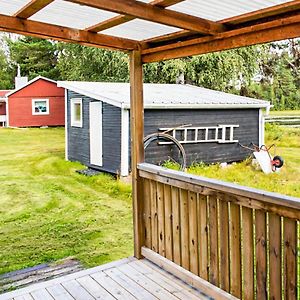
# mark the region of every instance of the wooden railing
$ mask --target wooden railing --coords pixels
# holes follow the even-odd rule
[[[299,239],[300,199],[263,191],[205,178],[163,168],[145,163],[138,166],[143,194],[142,216],[143,218],[144,246],[238,298],[247,299],[299,299],[299,259],[298,255]]]

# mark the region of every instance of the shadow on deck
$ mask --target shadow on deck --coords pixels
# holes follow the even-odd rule
[[[21,300],[67,300],[82,299],[86,300],[93,299],[190,299],[211,299],[198,290],[187,284],[146,259],[138,260],[134,258],[128,258],[97,267],[85,270],[68,275],[44,282],[35,284],[15,291],[0,295],[0,300],[8,299]]]

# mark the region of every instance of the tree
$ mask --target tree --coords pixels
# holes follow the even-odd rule
[[[58,43],[58,63],[57,67],[60,72],[62,80],[96,81],[107,81],[125,82],[129,80],[129,75],[128,56],[124,53],[83,46],[75,44]]]
[[[27,76],[32,79],[39,75],[55,80],[59,79],[59,72],[56,67],[57,61],[57,56],[56,45],[53,41],[46,40],[30,37],[23,37],[15,41],[7,39],[7,43],[9,48],[10,56],[11,61],[15,68],[18,63],[20,65],[21,71],[22,76]]]
[[[13,69],[10,67],[7,56],[6,56],[4,51],[1,48],[0,51],[0,89],[12,89],[13,87],[13,80],[14,76],[13,73]]]

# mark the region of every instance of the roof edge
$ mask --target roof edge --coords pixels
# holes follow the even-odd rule
[[[5,95],[6,98],[25,88],[35,82],[40,79],[44,79],[43,80],[57,84],[57,82],[56,81],[39,75],[40,76],[38,76],[31,80],[27,82],[27,84],[17,89],[16,89]]]
[[[88,96],[89,97],[97,100],[102,101],[106,103],[120,108],[124,108],[126,106],[123,102],[119,102],[109,98],[101,96],[98,95],[89,91],[84,90],[73,86],[68,84],[66,81],[58,81],[57,84],[58,87],[61,87],[66,89],[71,90],[77,93]]]

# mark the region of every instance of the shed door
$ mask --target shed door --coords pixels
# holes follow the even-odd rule
[[[96,102],[90,102],[89,106],[90,126],[90,163],[94,165],[101,166],[103,165],[102,158],[102,102],[98,101]]]

